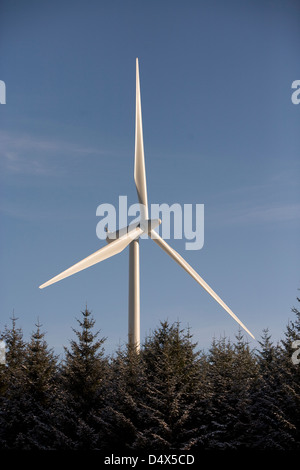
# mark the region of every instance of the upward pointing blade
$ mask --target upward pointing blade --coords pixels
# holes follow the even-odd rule
[[[134,177],[139,201],[140,205],[141,215],[141,219],[148,219],[148,207],[147,194],[146,179],[145,164],[144,153],[143,136],[142,121],[141,102],[140,89],[139,70],[138,57],[136,60],[136,111],[135,134],[135,156]]]
[[[254,339],[256,338],[253,335],[246,327],[231,310],[220,298],[211,288],[200,276],[176,251],[172,248],[153,230],[151,232],[151,237],[162,249],[184,269],[220,304],[249,335]]]
[[[119,253],[125,249],[133,240],[141,235],[144,231],[139,227],[138,227],[123,236],[100,249],[86,258],[80,261],[40,286],[38,287],[41,289],[59,281],[91,266],[115,255]]]

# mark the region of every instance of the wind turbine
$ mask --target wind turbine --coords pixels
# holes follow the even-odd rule
[[[139,350],[140,346],[140,271],[139,248],[139,237],[145,233],[193,278],[224,308],[253,339],[254,336],[231,310],[212,289],[188,263],[170,246],[159,235],[155,230],[162,221],[159,219],[149,219],[148,214],[148,204],[146,178],[144,153],[142,121],[139,70],[138,57],[136,60],[136,105],[135,128],[135,152],[134,177],[140,208],[140,222],[132,224],[115,232],[107,232],[106,245],[86,258],[80,261],[43,284],[39,287],[42,289],[65,278],[96,264],[121,252],[129,245],[129,292],[128,315],[128,342]]]

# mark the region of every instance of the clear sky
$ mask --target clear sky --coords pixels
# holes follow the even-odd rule
[[[6,105],[0,105],[0,216],[0,329],[10,322],[13,310],[27,340],[39,318],[49,344],[59,354],[73,336],[72,330],[86,305],[92,312],[101,335],[107,337],[106,352],[110,353],[127,340],[128,268],[128,251],[42,290],[37,286],[106,244],[96,237],[96,208],[103,203],[117,204],[119,195],[127,195],[129,204],[137,202],[134,180],[135,58],[139,57],[146,166],[149,203],[205,204],[205,241],[201,251],[185,251],[185,240],[168,240],[232,309],[258,339],[267,326],[275,341],[282,337],[300,288],[300,196],[299,185],[300,163],[300,105],[291,103],[292,81],[300,79],[300,1],[253,0],[75,1],[2,0],[0,8],[0,79],[6,83]],[[213,337],[224,335],[233,339],[239,326],[194,280],[150,240],[141,240],[141,339],[164,320],[180,321],[184,328],[189,326],[199,347],[208,348]]]

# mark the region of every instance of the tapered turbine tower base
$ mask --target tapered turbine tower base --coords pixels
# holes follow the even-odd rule
[[[131,242],[129,246],[129,295],[128,318],[128,341],[129,345],[135,347],[138,352],[140,349],[140,273],[139,250],[139,240],[137,239]]]

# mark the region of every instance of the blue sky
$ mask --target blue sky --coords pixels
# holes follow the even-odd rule
[[[6,104],[0,106],[0,243],[0,329],[9,323],[13,310],[27,340],[39,318],[49,344],[59,354],[73,336],[72,329],[86,304],[93,313],[101,335],[107,337],[106,352],[110,353],[127,340],[128,251],[41,291],[39,285],[104,245],[96,236],[96,208],[103,203],[117,204],[119,195],[128,195],[128,204],[138,202],[133,179],[135,99],[135,58],[139,56],[146,167],[149,203],[205,204],[205,241],[202,250],[186,252],[184,239],[168,241],[196,270],[259,339],[263,329],[268,327],[275,341],[281,338],[299,294],[300,162],[300,106],[291,103],[292,81],[300,79],[299,45],[300,41],[300,3],[296,1],[220,1],[69,1],[2,0],[0,10],[0,79],[6,82]],[[180,321],[183,327],[189,326],[200,347],[209,347],[213,336],[225,335],[233,339],[238,325],[204,290],[150,240],[141,240],[141,339],[164,320]],[[249,338],[254,348],[258,344]]]

